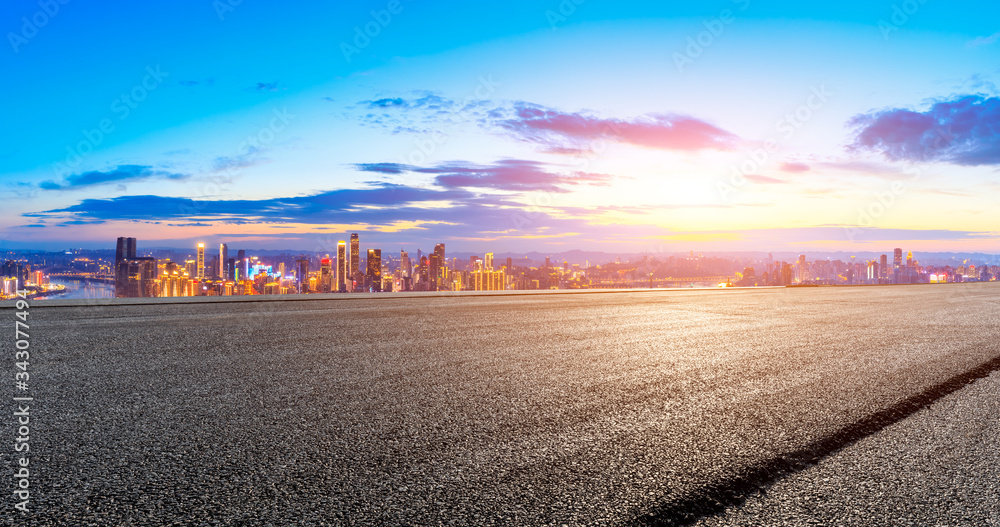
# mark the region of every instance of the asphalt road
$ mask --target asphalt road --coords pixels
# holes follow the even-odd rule
[[[887,478],[901,456],[921,446],[913,421],[951,400],[973,401],[954,427],[935,431],[943,445],[981,410],[996,418],[996,405],[978,405],[990,395],[969,395],[971,389],[994,389],[984,377],[1000,367],[1000,283],[932,286],[640,292],[553,295],[337,297],[328,301],[62,306],[36,301],[31,309],[32,512],[0,515],[23,525],[109,525],[662,524],[738,520],[742,511],[794,525],[809,523],[807,516],[781,516],[757,489],[794,503],[817,486],[809,475],[822,473],[831,492],[869,492],[844,478],[877,452]],[[950,522],[935,500],[902,500],[882,517],[905,513]],[[920,487],[941,464],[912,458],[894,484]],[[968,459],[995,463],[999,446],[994,428],[960,444],[982,446]],[[974,487],[984,496],[992,492],[982,479],[937,479],[935,488]],[[4,465],[12,475],[12,447],[2,451]],[[12,359],[0,368],[12,379]],[[0,309],[12,326],[14,311]]]
[[[702,519],[700,527],[760,525],[927,526],[1000,526],[1000,372],[994,372],[990,377],[943,398],[931,406],[818,462],[815,466],[791,475],[722,514]]]

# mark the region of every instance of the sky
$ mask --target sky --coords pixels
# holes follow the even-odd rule
[[[144,2],[9,1],[2,12],[0,166],[0,249],[109,248],[118,236],[136,236],[141,247],[191,247],[197,242],[254,248],[329,252],[355,231],[367,245],[426,249],[445,242],[450,251],[833,251],[884,252],[896,246],[916,251],[1000,253],[1000,5],[993,1],[896,0],[822,4],[753,0],[622,2],[595,0],[422,2],[418,0],[277,3],[255,0]]]

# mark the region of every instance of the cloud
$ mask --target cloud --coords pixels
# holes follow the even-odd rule
[[[401,98],[384,98],[380,99],[371,101],[367,101],[368,107],[373,108],[398,107],[407,107],[410,105]]]
[[[353,165],[357,170],[367,172],[373,172],[387,174],[399,174],[413,170],[413,167],[397,163],[383,162],[381,163],[367,163],[355,164]]]
[[[39,187],[45,190],[72,190],[104,184],[130,182],[152,179],[181,180],[188,179],[188,175],[157,170],[150,166],[140,165],[120,165],[116,168],[108,171],[90,171],[67,176],[62,182],[50,181],[52,180],[40,182]]]
[[[385,109],[389,108],[404,109],[414,109],[447,110],[453,109],[461,105],[458,101],[440,96],[430,92],[418,92],[418,97],[410,98],[394,97],[371,100],[364,100],[359,102],[360,106],[372,109]]]
[[[851,125],[857,126],[859,130],[849,150],[879,152],[890,160],[917,162],[936,161],[969,166],[1000,164],[1000,98],[987,98],[972,95],[935,103],[928,111],[922,113],[906,109],[890,109],[857,116],[850,121]]]
[[[255,90],[260,91],[265,91],[274,92],[279,90],[279,83],[275,81],[276,82],[258,82],[254,88]]]
[[[810,166],[803,163],[793,162],[784,162],[779,165],[778,169],[784,172],[795,173],[800,173],[809,171],[811,169]]]
[[[783,180],[766,176],[753,174],[747,174],[745,177],[749,180],[756,183],[767,184],[783,184],[788,183],[784,180]]]
[[[334,190],[305,196],[276,198],[257,200],[197,200],[189,198],[146,195],[123,196],[106,199],[86,199],[77,204],[64,208],[25,214],[29,217],[65,216],[74,219],[129,220],[151,221],[158,220],[217,221],[233,223],[287,222],[321,224],[349,220],[353,216],[364,221],[393,216],[391,210],[402,210],[424,201],[476,202],[475,196],[465,191],[442,191],[382,183],[371,188]]]
[[[632,120],[602,118],[578,112],[569,113],[519,101],[508,112],[498,111],[491,113],[497,118],[493,124],[522,140],[542,145],[550,151],[572,150],[599,140],[607,140],[649,148],[684,151],[696,151],[705,149],[730,150],[739,139],[736,135],[693,117],[671,114],[651,114]]]
[[[440,187],[450,189],[477,188],[516,192],[544,191],[549,192],[570,192],[566,187],[582,185],[603,186],[610,184],[614,176],[596,173],[574,172],[566,174],[553,171],[548,164],[528,160],[504,159],[489,165],[480,165],[455,161],[431,167],[422,167],[391,163],[358,164],[354,165],[358,170],[385,174],[418,173],[435,175],[434,183]]]
[[[237,171],[264,163],[268,160],[261,156],[263,149],[251,146],[248,146],[244,153],[233,156],[219,156],[214,159],[213,164],[213,170],[217,172],[221,172],[225,171],[230,172]]]
[[[452,188],[421,188],[382,182],[369,184],[368,188],[332,190],[309,195],[255,200],[214,200],[144,195],[119,196],[107,199],[85,199],[71,206],[21,215],[52,225],[68,225],[72,222],[93,221],[141,223],[185,227],[210,224],[219,232],[225,232],[225,225],[254,225],[255,233],[264,234],[278,230],[319,236],[326,232],[333,234],[347,230],[393,235],[392,243],[442,241],[471,238],[500,239],[483,233],[510,231],[520,238],[556,233],[582,233],[603,239],[620,239],[623,228],[632,233],[657,232],[657,227],[631,224],[626,228],[613,219],[603,218],[602,210],[575,211],[553,206],[529,206],[493,193],[485,194],[463,186],[469,184],[494,188],[523,188],[522,180],[508,178],[501,168],[484,174],[476,171],[443,173],[439,176],[472,176],[472,182],[455,181]],[[579,173],[565,175],[559,182],[565,184],[574,179],[580,184],[599,184],[604,175]],[[513,168],[518,163],[506,163]]]
[[[1000,40],[1000,31],[991,35],[984,37],[979,37],[967,43],[969,47],[976,47],[985,45],[989,45],[994,43],[998,40]]]

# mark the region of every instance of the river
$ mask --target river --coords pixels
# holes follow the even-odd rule
[[[54,285],[62,285],[67,288],[67,292],[63,294],[50,296],[44,298],[61,299],[89,299],[114,298],[114,285],[101,282],[90,282],[75,280],[51,278],[50,283]]]

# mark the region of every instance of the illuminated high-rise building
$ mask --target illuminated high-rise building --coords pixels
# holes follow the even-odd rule
[[[437,253],[431,253],[428,257],[428,269],[427,273],[428,287],[429,291],[437,291],[439,268],[440,266]]]
[[[439,243],[435,245],[433,254],[436,258],[436,264],[430,272],[430,278],[432,286],[431,290],[438,291],[438,286],[442,281],[442,279],[445,274],[446,263],[445,244],[443,243]]]
[[[219,257],[219,268],[217,269],[218,275],[221,279],[230,279],[227,273],[228,253],[228,247],[226,243],[220,244]]]
[[[296,276],[296,280],[299,293],[305,293],[308,289],[309,285],[309,260],[305,258],[300,258],[296,260],[297,267]]]
[[[401,275],[407,278],[411,275],[412,269],[410,259],[406,251],[400,250],[400,261]]]
[[[197,243],[197,255],[196,266],[197,278],[201,280],[205,278],[205,243]]]
[[[355,274],[360,270],[359,266],[360,256],[359,235],[356,233],[352,233],[350,237],[350,268],[348,274],[351,280]]]
[[[346,241],[339,241],[337,248],[337,261],[336,278],[338,286],[337,290],[341,292],[346,292],[347,290],[346,286],[348,278],[347,277],[349,270],[347,256],[347,245]]]
[[[136,238],[132,237],[120,237],[117,239],[116,254],[116,262],[125,259],[133,259],[137,257],[136,242]]]
[[[129,269],[126,262],[135,259],[137,255],[136,246],[136,238],[128,237],[119,237],[117,240],[114,272],[115,278],[115,296],[119,298],[125,297],[129,297]]]
[[[484,266],[486,271],[493,271],[494,253],[490,252],[485,254],[484,262]]]
[[[366,279],[370,291],[381,292],[382,281],[381,262],[381,253],[380,249],[368,249],[366,265],[367,268]]]
[[[320,274],[318,287],[319,291],[326,293],[331,292],[333,280],[333,275],[331,265],[331,259],[329,255],[326,255],[321,261]]]
[[[236,261],[236,266],[234,270],[234,280],[246,280],[248,277],[248,261],[245,250],[238,250]]]
[[[882,284],[886,283],[888,275],[887,255],[883,253],[880,257],[879,274],[878,279],[878,283]]]
[[[900,248],[894,248],[893,272],[893,276],[892,283],[897,284],[902,283],[902,266],[903,268],[902,249]]]

